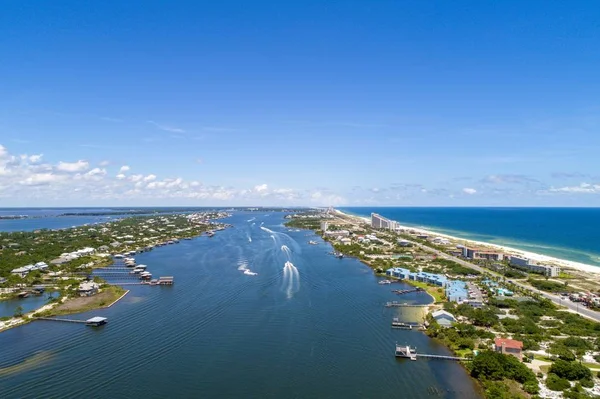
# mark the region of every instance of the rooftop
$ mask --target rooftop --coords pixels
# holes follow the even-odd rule
[[[495,342],[495,346],[499,347],[504,345],[507,348],[523,349],[523,344],[521,341],[505,338],[496,338],[494,342]]]

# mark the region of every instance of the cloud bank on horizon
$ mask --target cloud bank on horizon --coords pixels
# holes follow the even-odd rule
[[[109,161],[100,161],[96,166],[85,160],[46,162],[43,154],[11,154],[6,147],[0,144],[0,199],[3,206],[86,205],[194,205],[227,205],[332,206],[420,205],[410,201],[414,199],[423,202],[424,198],[440,198],[449,202],[461,197],[503,197],[520,194],[514,186],[536,182],[535,187],[527,189],[535,195],[542,197],[554,197],[563,195],[600,194],[600,184],[581,183],[576,185],[559,187],[539,185],[535,179],[523,177],[518,179],[511,175],[491,175],[479,180],[479,188],[467,187],[428,188],[420,184],[393,184],[386,188],[365,188],[358,186],[343,188],[338,192],[322,187],[299,189],[279,187],[273,188],[265,183],[247,187],[235,187],[203,184],[200,180],[189,180],[179,177],[160,177],[152,171],[137,173],[128,165],[108,167]],[[456,178],[458,182],[474,179],[466,178]]]

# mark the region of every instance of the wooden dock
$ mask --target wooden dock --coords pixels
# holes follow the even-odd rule
[[[88,326],[98,327],[103,325],[107,323],[107,318],[101,317],[96,316],[86,320],[68,319],[64,318],[42,317],[36,317],[35,320],[42,320],[62,322],[73,323],[84,324]]]
[[[425,330],[425,326],[423,324],[415,323],[409,323],[401,322],[397,319],[399,318],[394,318],[391,324],[392,328],[399,329],[403,329],[420,331]]]
[[[395,356],[401,358],[407,358],[415,362],[418,358],[435,359],[443,360],[462,361],[469,361],[473,359],[463,357],[429,354],[421,354],[417,353],[416,348],[413,348],[407,345],[400,345],[396,344]]]
[[[393,302],[387,302],[385,305],[385,307],[409,307],[422,308],[426,308],[430,306],[431,305],[421,304],[416,304],[400,303],[396,301],[391,301]]]
[[[417,287],[419,288],[400,290],[392,290],[395,294],[400,295],[411,293],[419,292],[423,292],[426,291],[422,288]]]

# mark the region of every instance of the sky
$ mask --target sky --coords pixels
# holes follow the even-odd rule
[[[596,1],[392,1],[378,0],[350,1],[116,1],[88,2],[59,0],[35,2],[9,1],[2,4],[0,28],[0,206],[193,206],[299,205],[318,206],[600,206],[600,4]]]

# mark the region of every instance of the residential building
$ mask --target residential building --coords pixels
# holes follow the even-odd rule
[[[520,360],[522,360],[522,356],[523,342],[515,340],[506,338],[496,338],[494,343],[495,347],[495,351],[501,353],[508,355],[512,355],[516,357]]]
[[[451,280],[446,286],[445,294],[448,301],[453,302],[462,302],[467,300],[469,296],[468,295],[468,288],[466,283],[462,281],[458,280]]]
[[[373,213],[371,215],[371,227],[375,229],[396,230],[400,227],[399,226],[397,222],[391,220],[381,216],[379,214]]]
[[[462,247],[462,251],[463,251],[462,255],[466,258],[475,260],[479,259],[483,259],[496,261],[500,261],[504,259],[504,254],[499,252],[490,251],[482,249],[472,248],[466,247]]]
[[[561,271],[560,267],[556,266],[546,265],[539,265],[529,259],[516,256],[510,256],[510,265],[530,272],[539,273],[545,276],[552,277],[558,277]]]
[[[403,239],[398,239],[397,241],[398,245],[404,247],[408,247],[412,246],[412,243],[410,241]]]
[[[325,236],[334,237],[348,237],[350,234],[351,233],[347,230],[327,230],[329,231],[325,231],[324,234]]]
[[[11,274],[20,276],[22,278],[24,277],[28,274],[30,270],[29,269],[24,267],[20,267],[20,268],[13,269],[11,272]]]
[[[6,278],[4,278],[0,277],[0,284],[2,284],[6,282],[7,281]]]
[[[99,290],[99,284],[96,283],[92,281],[85,281],[87,282],[82,282],[79,287],[78,292],[80,296],[91,296],[97,294]]]
[[[321,221],[320,226],[321,230],[324,232],[326,232],[328,228],[328,222],[326,221]]]
[[[433,319],[442,327],[446,328],[451,327],[453,323],[457,321],[455,317],[450,313],[444,310],[439,310],[432,313],[432,315]]]

